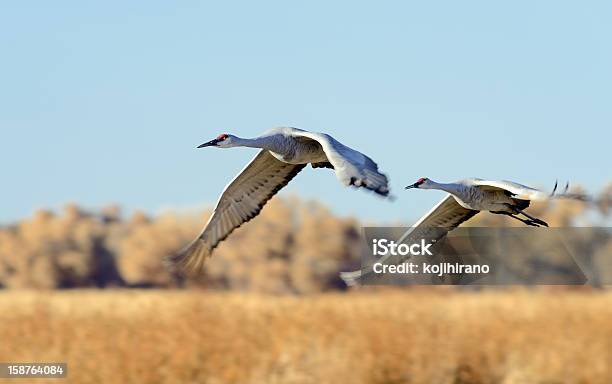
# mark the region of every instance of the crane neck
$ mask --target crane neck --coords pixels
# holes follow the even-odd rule
[[[465,187],[461,184],[457,183],[439,183],[431,181],[430,180],[431,185],[430,189],[435,189],[444,191],[457,196],[457,195],[461,195],[464,191]]]
[[[269,136],[261,136],[263,137],[258,137],[250,139],[248,138],[244,138],[236,137],[233,144],[236,146],[256,148],[271,150],[273,150],[274,146],[272,141]]]

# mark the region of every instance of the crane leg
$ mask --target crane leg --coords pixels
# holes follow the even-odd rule
[[[524,219],[519,217],[512,213],[503,211],[489,211],[491,212],[489,213],[506,215],[523,223],[529,226],[541,227],[540,226],[542,225],[537,222],[533,220],[529,219]]]
[[[544,226],[548,227],[550,225],[544,221],[540,219],[534,217],[526,213],[522,210],[510,204],[506,205],[511,209],[517,214],[521,214],[528,218],[529,220],[542,226]]]
[[[547,227],[550,225],[544,221],[540,219],[534,217],[527,214],[521,210],[519,210],[521,214],[522,214],[531,220],[543,226]]]

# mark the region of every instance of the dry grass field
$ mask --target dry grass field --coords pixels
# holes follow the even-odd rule
[[[0,361],[56,361],[69,363],[69,379],[49,382],[92,383],[459,383],[612,383],[612,294],[603,292],[519,291],[473,293],[417,289],[406,291],[378,291],[308,296],[270,296],[206,293],[199,291],[85,291],[42,292],[6,291],[0,293]]]

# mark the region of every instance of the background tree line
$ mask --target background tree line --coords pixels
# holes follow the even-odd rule
[[[201,277],[188,279],[170,273],[162,264],[163,257],[181,248],[197,235],[210,212],[194,215],[163,214],[153,217],[137,211],[127,218],[122,215],[119,206],[109,206],[98,212],[89,212],[73,204],[67,204],[59,214],[41,209],[31,217],[0,229],[0,288],[40,288],[44,289],[86,287],[203,287],[212,289],[277,293],[310,293],[341,289],[345,286],[338,278],[339,272],[359,267],[361,250],[360,225],[356,219],[337,217],[318,202],[303,201],[296,197],[282,198],[276,197],[264,208],[260,216],[239,229],[216,249],[215,254],[207,263],[206,271]],[[543,204],[533,204],[529,211],[545,219],[552,226],[588,225],[598,219],[604,221],[610,216],[611,184],[598,195],[595,206],[573,201],[559,201]],[[516,225],[516,222],[500,215],[480,214],[468,224],[478,226]],[[592,251],[612,253],[612,243]]]

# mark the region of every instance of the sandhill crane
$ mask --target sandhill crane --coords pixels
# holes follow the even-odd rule
[[[348,186],[363,187],[383,196],[389,196],[388,178],[378,170],[377,164],[367,156],[344,145],[328,134],[310,132],[292,127],[280,127],[271,129],[261,136],[253,139],[247,139],[228,134],[221,134],[216,138],[201,145],[197,148],[210,147],[228,148],[235,147],[253,147],[262,149],[255,157],[224,189],[210,218],[200,235],[189,245],[178,253],[168,258],[169,263],[183,271],[194,272],[201,270],[207,256],[210,256],[214,248],[234,230],[257,215],[270,198],[282,188],[308,164],[315,168],[332,168],[341,183]]]
[[[543,201],[553,198],[566,198],[582,200],[587,200],[585,195],[573,193],[568,193],[569,182],[562,194],[555,194],[557,186],[556,182],[551,194],[517,183],[509,181],[495,181],[472,178],[462,180],[452,183],[438,183],[426,178],[421,178],[405,189],[435,189],[448,192],[461,207],[474,212],[485,211],[495,214],[507,215],[530,226],[548,226],[547,223],[522,211],[530,206],[530,201]],[[525,218],[517,216],[522,214]]]
[[[569,182],[562,194],[555,194],[557,187],[557,182],[551,194],[521,184],[509,181],[493,181],[474,178],[466,179],[452,183],[438,183],[426,178],[421,178],[413,184],[406,187],[406,189],[435,189],[444,191],[449,193],[426,214],[422,217],[395,242],[399,243],[413,243],[423,238],[431,240],[439,240],[461,224],[474,216],[481,211],[488,211],[495,214],[500,214],[509,216],[531,226],[548,226],[547,223],[524,212],[529,205],[531,201],[542,201],[554,198],[564,198],[580,200],[588,200],[587,196],[577,193],[568,193]],[[342,272],[341,277],[348,286],[355,285],[362,277],[362,270],[350,272]],[[383,263],[388,260],[390,256],[382,256],[377,262]],[[526,218],[518,217],[519,213]]]

